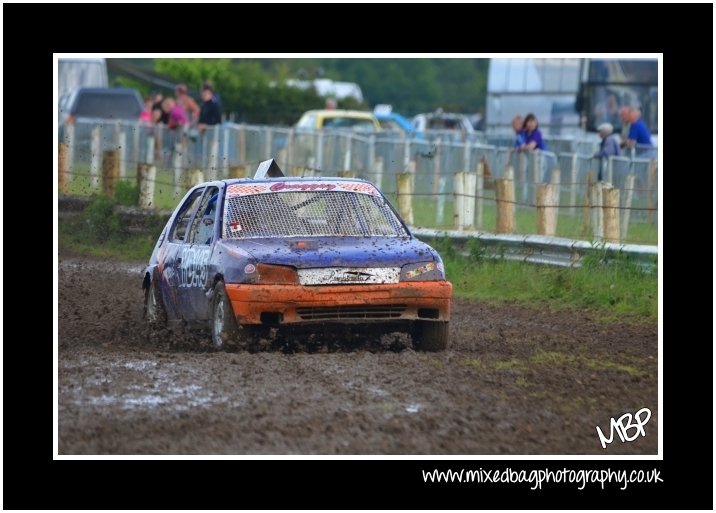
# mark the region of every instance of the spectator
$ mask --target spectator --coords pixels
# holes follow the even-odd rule
[[[626,143],[630,129],[631,121],[631,108],[628,106],[623,106],[619,112],[620,118],[622,122],[621,137],[621,141],[620,145],[623,149],[626,145]]]
[[[178,128],[185,128],[188,122],[184,109],[172,98],[165,98],[162,103],[162,109],[168,118],[167,125],[169,129],[175,130]]]
[[[609,123],[602,123],[597,129],[600,137],[602,138],[599,151],[594,154],[594,158],[607,158],[610,156],[619,156],[621,153],[618,135],[613,134],[613,126]]]
[[[152,93],[153,100],[154,102],[152,108],[152,121],[156,124],[168,124],[169,118],[167,113],[165,113],[162,107],[162,103],[164,99],[163,95],[160,91],[156,91]]]
[[[538,127],[538,122],[536,117],[533,113],[529,113],[524,120],[523,127],[525,142],[521,147],[522,150],[529,151],[537,149],[542,150],[546,150],[546,146],[543,141],[541,132]]]
[[[201,94],[202,104],[200,109],[200,113],[198,121],[198,129],[200,132],[204,132],[208,126],[220,124],[221,122],[221,108],[219,102],[214,93],[213,89],[209,84],[205,83],[202,89]]]
[[[636,145],[651,146],[652,144],[650,131],[641,117],[640,109],[632,108],[630,110],[630,126],[627,137],[626,146],[631,147],[635,147]]]
[[[175,87],[176,103],[181,106],[186,114],[188,122],[190,126],[195,126],[198,121],[200,113],[200,109],[197,103],[188,93],[187,86],[184,84],[180,84]]]
[[[151,123],[153,120],[153,114],[152,114],[154,102],[152,95],[148,95],[144,97],[144,107],[141,112],[139,118],[140,122],[147,123]]]
[[[513,147],[520,150],[525,143],[525,136],[523,126],[524,121],[522,115],[517,115],[513,117],[511,124],[514,131],[516,135]]]

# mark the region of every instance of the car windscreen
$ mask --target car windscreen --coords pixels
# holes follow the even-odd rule
[[[338,128],[342,128],[363,131],[371,131],[375,130],[375,126],[372,120],[363,118],[339,117],[326,117],[323,121],[323,128],[333,129]]]
[[[383,197],[371,194],[333,191],[314,191],[310,192],[288,192],[266,193],[228,197],[225,204],[223,234],[225,238],[290,237],[333,236],[374,236],[403,237],[408,236],[403,226]]]
[[[73,113],[75,117],[107,118],[120,119],[138,119],[141,112],[142,107],[138,102],[135,96],[131,94],[104,94],[100,93],[84,92],[79,95]]]

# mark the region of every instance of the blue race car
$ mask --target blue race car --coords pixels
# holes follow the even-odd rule
[[[442,260],[433,248],[414,238],[393,207],[374,185],[364,180],[341,178],[286,178],[273,160],[262,163],[255,179],[233,179],[197,184],[186,194],[166,224],[153,251],[143,282],[146,318],[153,329],[174,321],[211,329],[212,344],[217,348],[235,347],[246,348],[253,335],[267,327],[310,327],[318,325],[399,325],[403,331],[411,333],[414,347],[425,350],[441,350],[447,346],[452,286],[446,279]]]

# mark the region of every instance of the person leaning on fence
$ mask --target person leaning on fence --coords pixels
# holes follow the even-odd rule
[[[175,87],[176,103],[183,108],[186,114],[189,126],[194,127],[198,121],[200,113],[200,109],[196,101],[188,94],[188,90],[186,84],[180,84]]]
[[[597,129],[599,135],[602,139],[599,150],[593,156],[594,158],[607,159],[612,156],[618,156],[621,154],[619,136],[613,133],[613,126],[609,123],[602,123]],[[602,181],[602,163],[600,162],[597,180]]]
[[[205,84],[202,89],[201,94],[202,104],[200,110],[199,118],[197,127],[200,132],[204,132],[208,126],[217,125],[221,123],[221,110],[219,102],[214,93],[213,89],[209,84]]]
[[[515,133],[515,138],[513,148],[520,149],[525,143],[525,136],[523,128],[523,123],[524,121],[522,115],[517,115],[513,117],[511,122],[512,128]]]
[[[540,150],[546,150],[546,146],[543,140],[541,132],[538,127],[538,122],[536,117],[533,113],[529,113],[525,118],[523,124],[523,130],[525,141],[521,148],[524,151],[529,151],[537,149]]]

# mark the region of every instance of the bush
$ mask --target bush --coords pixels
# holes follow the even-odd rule
[[[135,206],[138,204],[139,194],[139,189],[137,184],[123,180],[116,183],[114,199],[118,205]]]
[[[103,196],[93,196],[87,206],[83,214],[84,221],[88,229],[88,235],[98,242],[104,242],[111,238],[124,236],[126,233],[126,228],[118,215],[114,211],[114,202],[108,198]]]

